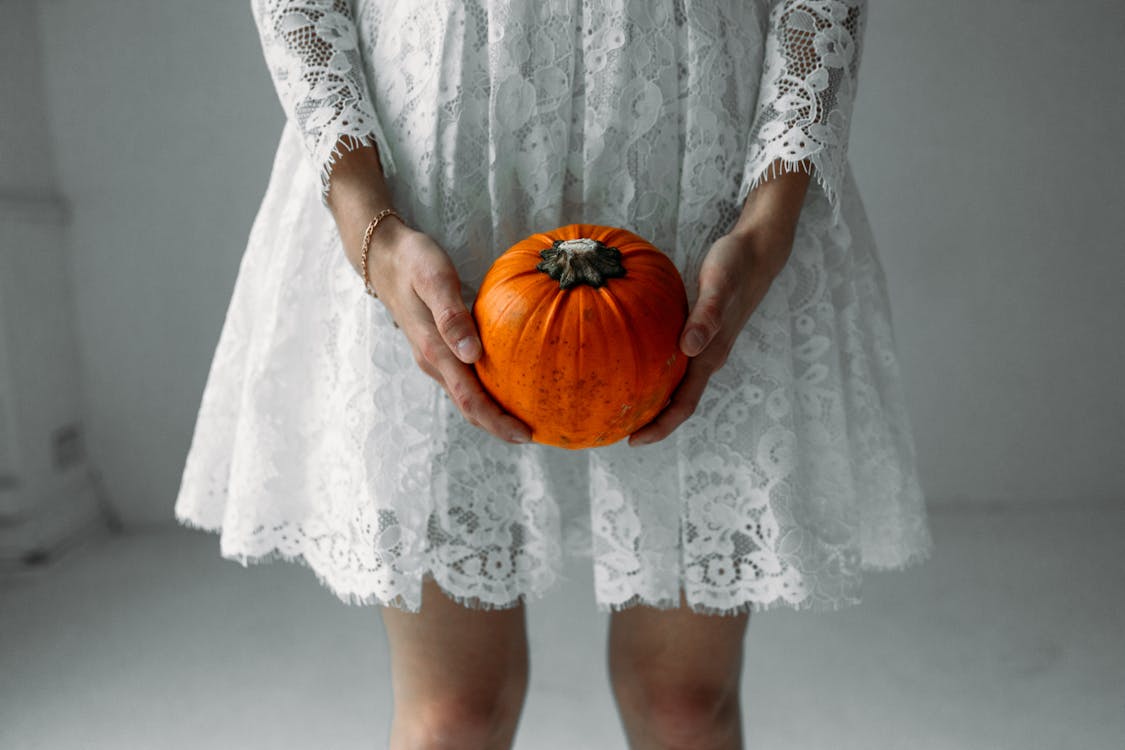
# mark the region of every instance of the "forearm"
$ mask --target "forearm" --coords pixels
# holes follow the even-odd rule
[[[342,148],[343,153],[333,166],[326,201],[338,227],[346,256],[358,275],[361,268],[361,249],[363,236],[370,221],[381,210],[394,207],[391,192],[383,176],[383,171],[376,148],[369,144],[349,151]],[[389,242],[405,226],[391,217],[380,223],[372,239],[371,253],[377,244]]]
[[[806,160],[802,162],[803,168],[787,172],[782,170],[782,162],[779,158],[772,164],[769,177],[750,192],[743,206],[740,216],[730,234],[746,240],[753,252],[762,254],[765,261],[774,263],[779,270],[788,258],[797,225],[811,178],[811,164]]]

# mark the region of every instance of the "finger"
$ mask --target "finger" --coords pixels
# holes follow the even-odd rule
[[[420,349],[415,346],[414,353],[414,359],[419,368],[427,375],[436,381],[444,389],[446,386],[444,379],[438,369],[430,363]]]
[[[446,390],[452,400],[468,421],[501,439],[511,443],[525,443],[530,440],[531,432],[529,428],[514,417],[504,412],[484,390],[471,367],[447,356],[439,368],[446,385]]]
[[[713,286],[701,284],[701,293],[685,322],[680,342],[680,348],[687,357],[695,357],[707,348],[721,328],[728,296],[723,289]]]
[[[452,399],[454,398],[447,383],[441,372],[422,355],[420,351],[416,351],[415,358],[417,364],[422,371],[435,380]],[[475,427],[482,428],[482,424],[475,417],[462,413],[466,420]],[[439,351],[445,351],[443,344],[436,344],[432,347]]]
[[[470,364],[478,359],[482,353],[481,342],[469,310],[461,296],[459,278],[451,265],[440,270],[425,274],[416,282],[415,293],[428,308],[438,332],[451,352],[462,362]]]
[[[441,384],[467,421],[508,442],[517,443],[529,442],[531,432],[526,425],[503,411],[484,390],[471,366],[458,360],[452,353],[444,340],[437,332],[422,301],[416,298],[417,302],[411,308],[406,332],[415,349],[415,358],[419,366]]]
[[[695,412],[706,386],[713,371],[708,364],[697,359],[692,359],[689,364],[685,377],[674,393],[671,401],[655,419],[629,437],[628,444],[633,447],[650,444],[664,439]]]

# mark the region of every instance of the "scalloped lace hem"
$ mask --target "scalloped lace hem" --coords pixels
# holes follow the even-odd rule
[[[346,605],[366,607],[392,607],[414,613],[420,611],[420,605],[414,609],[400,594],[388,599],[375,593],[362,594],[343,589],[301,552],[289,553],[274,545],[255,553],[222,553],[221,557],[246,567],[280,561],[297,563],[311,571],[319,583]],[[810,595],[800,600],[792,600],[778,594],[769,599],[749,599],[730,607],[714,607],[689,603],[689,608],[697,614],[728,616],[785,609],[817,613],[844,610],[863,603],[860,596],[823,600]],[[541,587],[522,591],[510,600],[492,601],[456,593],[439,570],[429,568],[423,572],[423,578],[433,578],[448,598],[466,608],[480,610],[504,610],[542,600],[555,589],[557,583],[569,578],[554,570],[549,583]],[[653,597],[637,592],[623,601],[594,601],[597,612],[610,613],[640,606],[663,610],[680,608],[680,601],[667,597]],[[860,570],[881,572],[902,570],[922,564],[932,556],[932,543],[907,554],[898,561],[862,564]],[[190,516],[176,515],[177,523],[188,528],[218,534],[222,533],[221,525],[208,524]],[[565,554],[592,560],[591,554],[564,546]]]

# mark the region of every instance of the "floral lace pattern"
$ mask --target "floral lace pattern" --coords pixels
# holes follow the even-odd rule
[[[764,179],[777,159],[786,171],[802,168],[811,172],[834,206],[834,220],[840,220],[837,196],[846,166],[846,148],[858,72],[867,5],[866,0],[775,0],[770,16],[770,32],[766,40],[765,61],[758,112],[752,130],[746,175],[739,194],[743,199]]]
[[[819,138],[817,124],[847,121],[858,51],[858,3],[647,0],[554,0],[544,3],[362,0],[348,4],[289,1],[254,5],[274,81],[315,80],[307,21],[321,41],[335,39],[318,24],[332,12],[351,22],[358,38],[340,44],[363,69],[332,68],[339,81],[366,82],[335,99],[278,83],[288,115],[266,193],[252,230],[204,391],[174,513],[182,523],[220,532],[222,556],[248,563],[280,558],[303,561],[342,601],[419,609],[425,574],[466,607],[501,608],[544,595],[560,575],[564,553],[591,557],[598,609],[678,605],[680,587],[696,611],[721,614],[779,606],[829,610],[859,602],[862,569],[901,567],[926,557],[931,545],[896,356],[885,279],[840,139],[821,138],[811,155],[826,189],[808,191],[789,260],[712,380],[695,414],[665,441],[637,449],[619,444],[583,452],[503,443],[468,425],[439,386],[415,366],[409,345],[379,301],[367,296],[342,250],[336,225],[323,204],[324,148],[343,119],[308,120],[309,106],[336,113],[344,101],[367,115],[365,132],[396,165],[391,189],[400,212],[449,251],[470,298],[497,253],[532,231],[578,221],[623,226],[653,239],[677,264],[694,301],[699,262],[741,211],[740,192],[756,179],[777,122]],[[836,64],[843,37],[852,40],[845,67]]]
[[[353,11],[350,0],[252,0],[252,13],[275,87],[286,115],[297,123],[311,159],[320,168],[321,200],[326,204],[331,168],[343,149],[351,150],[361,145],[376,145],[387,177],[394,174],[393,158],[375,114],[358,50]]]

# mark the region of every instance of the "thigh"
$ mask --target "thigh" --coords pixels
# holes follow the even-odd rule
[[[609,663],[614,680],[624,687],[629,683],[640,683],[647,686],[694,686],[707,687],[724,692],[737,692],[742,672],[744,638],[748,627],[750,613],[734,615],[707,615],[694,612],[689,608],[681,589],[680,608],[663,610],[641,605],[613,612],[610,618],[608,639]]]
[[[390,607],[382,607],[382,616],[390,648],[393,690],[398,701],[439,699],[444,694],[463,694],[469,691],[482,697],[510,692],[520,693],[527,681],[528,655],[525,609],[522,603],[511,609],[488,610],[472,609],[451,600],[428,574],[423,582],[422,604],[419,612],[413,613]]]

